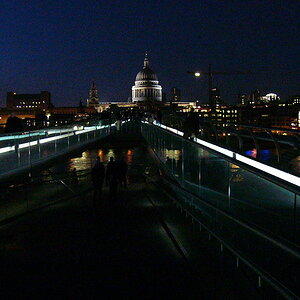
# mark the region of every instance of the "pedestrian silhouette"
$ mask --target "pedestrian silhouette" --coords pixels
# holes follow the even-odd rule
[[[171,161],[170,157],[166,157],[166,165],[171,171],[172,169],[172,159]]]
[[[128,167],[126,162],[124,161],[126,160],[121,160],[117,162],[118,171],[119,175],[119,182],[122,187],[127,188],[127,177]]]
[[[78,179],[76,167],[75,169],[74,167],[71,173],[71,183],[76,186],[78,185]]]
[[[106,176],[106,183],[109,187],[109,196],[110,200],[115,201],[116,201],[118,187],[120,175],[119,171],[120,171],[113,157],[110,157],[110,160],[108,164],[107,163]]]
[[[98,203],[102,198],[102,189],[105,176],[105,168],[103,164],[100,160],[100,157],[97,157],[91,173],[93,185],[94,193],[93,198],[95,207]]]
[[[114,158],[112,157],[111,156],[107,165],[106,172],[106,184],[108,187],[111,178],[114,172],[115,164]]]

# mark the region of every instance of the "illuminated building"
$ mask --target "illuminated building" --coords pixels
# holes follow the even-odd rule
[[[162,88],[159,84],[159,82],[156,74],[149,66],[149,60],[146,52],[145,56],[143,69],[138,73],[136,77],[135,84],[132,88],[132,102],[140,102],[151,101],[153,102],[158,101],[162,102]]]
[[[95,83],[93,80],[92,84],[89,94],[89,98],[87,100],[87,107],[97,107],[99,104],[99,100],[98,91],[96,87]]]
[[[260,97],[260,101],[258,102],[265,104],[276,104],[278,103],[280,99],[278,95],[274,93],[269,93],[265,95]]]
[[[238,97],[238,105],[243,106],[248,105],[250,101],[250,95],[243,94],[239,94]]]
[[[221,105],[223,106],[211,107],[200,107],[198,108],[199,118],[205,121],[210,121],[224,123],[239,123],[239,119],[238,108],[234,106],[229,106]]]
[[[298,115],[299,107],[293,106],[284,106],[260,105],[255,105],[251,107],[240,107],[240,123],[247,124],[255,126],[268,127],[277,127],[289,129],[297,129],[298,125]]]
[[[257,90],[253,91],[250,95],[250,98],[248,104],[253,105],[258,104],[260,100],[260,92]]]
[[[6,106],[8,109],[21,110],[44,109],[48,109],[52,106],[51,101],[51,94],[47,91],[41,91],[40,94],[18,94],[14,92],[8,92],[7,95],[7,99]]]
[[[300,95],[296,95],[291,97],[290,98],[288,102],[288,105],[300,105]]]
[[[220,96],[220,90],[216,87],[212,88],[211,88],[210,94],[211,100],[211,106],[216,107],[216,106],[220,106],[223,102]]]

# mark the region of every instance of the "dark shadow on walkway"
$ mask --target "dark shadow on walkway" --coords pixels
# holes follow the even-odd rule
[[[103,200],[95,207],[92,200],[92,193],[47,207],[31,213],[0,229],[1,265],[0,278],[2,299],[10,297],[26,299],[130,299],[134,298],[141,299],[253,299],[253,295],[243,293],[242,287],[234,288],[236,278],[232,281],[221,267],[217,267],[219,260],[208,253],[205,245],[199,245],[202,249],[201,260],[196,264],[186,262],[176,248],[166,231],[156,210],[149,200],[150,196],[163,213],[170,203],[163,201],[165,196],[159,189],[146,182],[141,172],[152,163],[144,148],[140,148],[133,159],[128,189],[120,189],[115,204],[108,201],[108,188],[104,189]],[[184,236],[185,218],[176,216],[168,221],[177,237]],[[197,266],[197,271],[193,266]]]

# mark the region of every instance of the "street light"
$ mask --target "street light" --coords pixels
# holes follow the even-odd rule
[[[210,106],[214,106],[213,100],[212,97],[212,76],[215,75],[247,75],[252,73],[250,72],[233,71],[229,72],[217,71],[212,71],[211,68],[211,64],[209,64],[209,66],[208,71],[203,71],[200,73],[199,71],[193,72],[188,71],[187,73],[192,75],[198,78],[199,77],[204,75],[208,76],[208,88],[209,104]]]

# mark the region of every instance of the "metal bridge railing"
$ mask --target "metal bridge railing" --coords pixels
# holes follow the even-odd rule
[[[36,164],[42,163],[52,158],[76,149],[77,148],[101,138],[109,135],[116,126],[115,124],[99,123],[93,124],[79,123],[74,126],[57,127],[35,131],[0,135],[0,178],[15,172],[26,169]]]
[[[270,281],[271,286],[275,284],[284,296],[296,294],[300,295],[298,280],[300,273],[300,212],[299,208],[300,194],[300,178],[263,164],[229,150],[208,142],[196,138],[189,140],[183,137],[183,133],[176,129],[160,124],[152,124],[142,120],[142,133],[161,162],[176,184],[172,186],[173,192],[180,199],[182,207],[212,233],[225,245],[237,254],[239,259],[251,264],[252,268],[260,277]]]
[[[92,188],[91,178],[90,176],[91,170],[87,168],[86,170],[72,171],[58,174],[50,172],[48,175],[42,175],[38,177],[27,177],[22,180],[19,179],[14,181],[2,181],[0,185],[0,224],[6,223],[22,215],[34,210],[63,200],[72,199],[80,196],[84,193]]]
[[[199,120],[197,127],[199,128],[196,136],[202,139],[244,155],[250,156],[256,160],[283,170],[287,171],[296,175],[300,175],[300,167],[297,163],[297,159],[300,155],[300,131],[285,128],[269,127],[255,126],[235,123]],[[169,116],[164,119],[164,124],[182,131],[185,126],[185,121],[181,118],[177,116]]]

